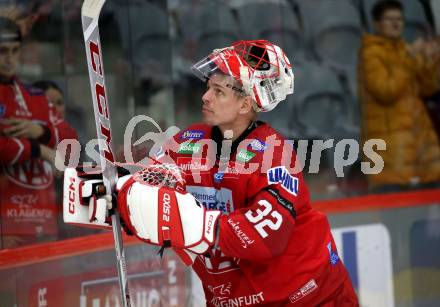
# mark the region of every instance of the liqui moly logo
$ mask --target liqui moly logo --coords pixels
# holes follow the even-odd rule
[[[182,139],[187,140],[189,139],[198,140],[204,137],[205,132],[201,130],[185,130],[180,137]]]
[[[280,183],[283,188],[288,192],[296,196],[297,196],[298,192],[298,186],[299,182],[298,178],[291,176],[288,171],[284,166],[277,166],[279,167],[275,167],[268,170],[267,175],[268,183],[271,184],[275,184]]]

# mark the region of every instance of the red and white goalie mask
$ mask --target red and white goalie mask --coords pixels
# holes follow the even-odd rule
[[[212,76],[216,74],[228,75],[234,78],[240,86],[229,85],[231,88],[254,98],[256,110],[265,112],[273,109],[277,104],[285,99],[288,94],[292,94],[294,89],[294,76],[291,65],[287,57],[281,48],[265,40],[250,40],[246,41],[239,41],[226,48],[214,50],[210,55],[193,65],[191,69],[195,75],[205,82]]]

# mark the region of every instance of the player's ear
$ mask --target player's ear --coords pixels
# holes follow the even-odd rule
[[[240,114],[247,114],[253,110],[253,100],[251,96],[243,96],[245,97],[241,97],[241,107],[239,111]]]

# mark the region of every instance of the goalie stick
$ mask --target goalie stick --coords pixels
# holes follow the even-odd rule
[[[99,32],[98,22],[101,10],[106,0],[84,0],[81,11],[82,24],[88,67],[92,96],[100,155],[100,161],[103,172],[103,181],[108,195],[112,195],[114,190],[117,177],[117,172],[112,147],[112,138],[110,116],[108,105],[102,56]],[[121,292],[122,307],[131,307],[128,285],[126,266],[119,215],[117,211],[113,209],[112,222],[112,227],[115,243],[119,281]]]

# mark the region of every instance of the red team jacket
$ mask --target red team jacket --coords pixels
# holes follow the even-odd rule
[[[232,144],[229,162],[223,163],[221,148],[223,138],[218,128],[196,123],[174,136],[174,145],[167,147],[164,153],[184,169],[188,192],[192,193],[207,209],[220,209],[223,213],[219,222],[219,238],[214,248],[206,255],[197,257],[193,267],[202,282],[208,306],[251,306],[256,305],[279,306],[313,306],[324,305],[343,284],[349,282],[347,273],[338,256],[326,216],[310,207],[309,192],[301,173],[292,173],[296,157],[292,146],[275,130],[265,123],[257,122],[251,126]],[[208,149],[209,139],[218,144],[217,149]],[[241,170],[250,168],[255,170],[244,175]]]
[[[31,239],[41,235],[56,235],[56,216],[55,193],[53,186],[53,173],[51,165],[41,159],[34,158],[36,153],[31,141],[25,138],[13,138],[5,136],[0,132],[0,203],[1,209],[2,235],[20,235]],[[71,138],[78,139],[75,130],[62,120],[58,118],[54,111],[41,91],[26,87],[15,79],[10,83],[0,83],[0,120],[13,117],[30,119],[43,125],[46,131],[43,138],[34,142],[42,143],[54,149],[60,140]],[[0,123],[1,131],[6,127]]]

